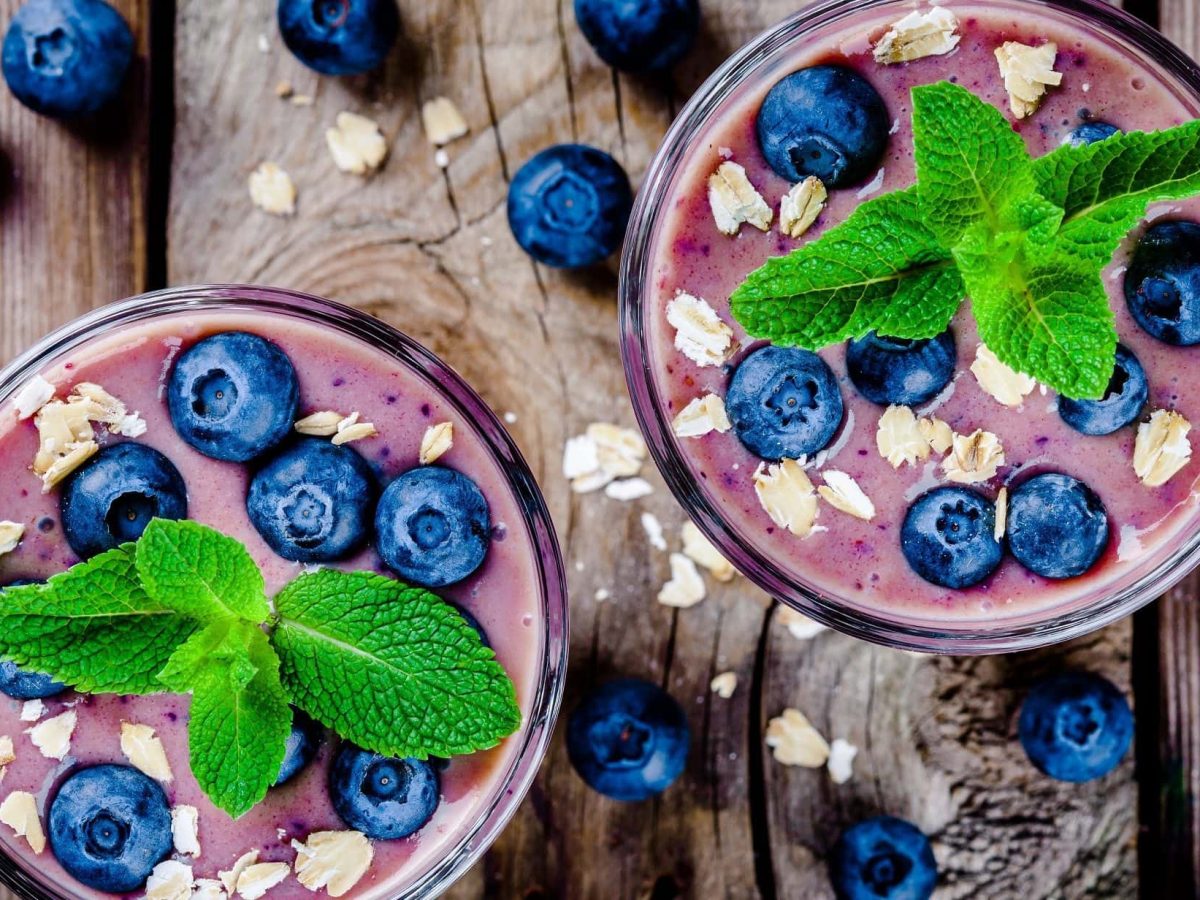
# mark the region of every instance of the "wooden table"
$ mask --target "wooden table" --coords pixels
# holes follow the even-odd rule
[[[138,38],[138,63],[117,116],[83,131],[37,118],[0,89],[0,344],[5,360],[53,327],[101,303],[166,284],[212,281],[274,283],[326,295],[378,315],[423,341],[462,372],[497,410],[517,414],[512,429],[542,484],[559,528],[573,595],[569,710],[587,684],[619,672],[663,683],[687,708],[696,738],[685,777],[657,801],[622,806],[589,791],[569,768],[560,733],[531,795],[499,842],[450,894],[523,898],[828,897],[823,858],[842,825],[881,810],[907,817],[934,836],[945,898],[1136,897],[1194,897],[1200,868],[1200,582],[1193,578],[1154,609],[1070,645],[1006,658],[937,658],[881,649],[832,633],[800,642],[778,623],[778,607],[742,580],[714,590],[701,606],[676,613],[653,602],[668,560],[646,542],[638,515],[654,511],[674,541],[684,517],[654,473],[655,494],[632,505],[569,492],[559,470],[563,442],[593,420],[633,424],[616,347],[616,265],[577,275],[535,267],[511,240],[503,211],[508,178],[524,160],[549,143],[577,139],[612,151],[638,181],[677,109],[715,65],[749,37],[793,11],[796,0],[705,0],[702,39],[671,84],[630,79],[605,69],[578,33],[569,0],[401,0],[405,36],[384,72],[353,80],[320,79],[294,61],[279,42],[270,0],[119,0]],[[1069,787],[1036,775],[1014,740],[1017,705],[1031,680],[1068,665],[1101,671],[1136,696],[1139,727],[1136,757],[1099,783]],[[841,735],[861,748],[852,782],[835,787],[823,771],[785,768],[763,746],[764,723],[787,706],[800,707],[826,735]],[[385,171],[366,181],[335,171],[322,132],[344,108],[379,120],[393,147]],[[472,126],[442,171],[421,132],[419,104],[439,94],[453,97]],[[282,164],[299,185],[299,213],[286,221],[251,208],[245,177],[264,158]],[[1135,9],[1195,55],[1200,49],[1197,0],[1148,0]],[[725,669],[738,672],[741,686],[729,701],[711,695],[708,680]],[[282,79],[316,102],[299,107],[274,95]],[[0,0],[6,22],[18,0]]]

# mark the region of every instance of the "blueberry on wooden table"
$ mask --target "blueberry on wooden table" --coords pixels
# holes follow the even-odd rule
[[[929,491],[917,498],[908,509],[901,528],[901,550],[911,568],[923,579],[937,585],[953,589],[963,589],[981,583],[993,573],[1002,561],[1003,549],[994,532],[996,512],[994,503],[977,491],[957,486],[942,486]]]
[[[273,786],[278,787],[291,780],[314,759],[323,739],[322,727],[300,710],[292,708],[293,716],[291,730],[285,744],[285,753],[279,774]]]
[[[842,833],[831,855],[829,869],[832,885],[839,900],[925,900],[932,895],[937,881],[937,866],[928,838],[912,823],[890,816],[879,816],[855,824]]]
[[[77,770],[64,781],[50,804],[48,816],[49,846],[55,857],[67,872],[83,884],[98,891],[129,893],[142,887],[155,865],[169,855],[173,848],[170,808],[163,790],[158,783],[137,769],[122,765],[104,764]]]
[[[10,89],[20,102],[39,113],[56,118],[73,118],[97,112],[116,96],[123,82],[133,57],[134,39],[128,24],[114,8],[102,0],[28,0],[17,12],[8,26],[2,49],[2,66],[4,77]]]
[[[1188,346],[1200,343],[1200,223],[1183,220],[1171,220],[1150,225],[1138,241],[1124,279],[1124,293],[1129,311],[1141,328],[1157,339],[1171,345]]]
[[[777,174],[793,183],[802,181],[808,176],[817,176],[829,189],[849,186],[861,181],[878,168],[887,145],[892,120],[881,96],[865,78],[849,68],[833,65],[817,65],[794,72],[777,82],[767,94],[758,112],[756,123],[759,145],[768,163]]]
[[[612,156],[599,149],[579,144],[560,144],[541,151],[520,168],[510,184],[507,200],[507,214],[510,228],[518,244],[539,263],[558,268],[577,268],[601,262],[620,248],[632,209],[633,193],[626,173]]]
[[[395,0],[278,0],[277,20],[285,45],[301,63],[323,74],[339,76],[365,73],[381,65],[395,42],[399,32],[400,22]]]
[[[616,69],[632,73],[660,72],[670,68],[686,54],[694,42],[699,27],[700,13],[698,0],[575,0],[575,17],[581,31],[604,62]]]
[[[257,335],[241,332],[223,332],[203,339],[182,353],[172,368],[167,387],[168,408],[175,430],[185,442],[206,456],[225,461],[247,462],[276,446],[291,434],[299,399],[298,379],[291,361],[277,345]]]
[[[1099,559],[1109,542],[1109,527],[1105,507],[1096,493],[1082,481],[1061,473],[1043,473],[1024,481],[1011,492],[1008,503],[1008,541],[1010,552],[1027,569],[1046,578],[1065,579],[1085,574]]]
[[[153,518],[182,519],[187,517],[187,491],[183,477],[171,461],[159,451],[140,443],[126,442],[105,447],[69,476],[63,487],[60,502],[60,513],[65,538],[72,549],[83,560],[125,543],[137,540]]]
[[[66,690],[66,685],[43,673],[26,671],[10,661],[0,661],[0,693],[19,700],[44,699],[58,694]],[[16,579],[3,587],[21,586],[36,583],[27,579]]]
[[[601,794],[622,801],[640,801],[660,793],[672,784],[684,769],[690,745],[690,731],[683,711],[677,701],[656,685],[637,679],[622,679],[605,684],[589,693],[569,717],[567,729],[567,749],[572,764],[586,783]]]
[[[1046,775],[1062,781],[1082,782],[1101,777],[1114,769],[1129,751],[1133,733],[1133,717],[1125,697],[1112,683],[1100,676],[1091,673],[1071,672],[1056,675],[1041,682],[1030,691],[1021,708],[1018,726],[1019,739],[1031,762]]]
[[[1072,130],[1064,139],[1064,143],[1077,147],[1084,146],[1101,141],[1116,134],[1121,133],[1121,129],[1109,123],[1101,121],[1090,121],[1081,124]]]
[[[1117,345],[1114,370],[1104,396],[1098,400],[1077,400],[1061,396],[1058,401],[1058,414],[1068,426],[1084,435],[1097,436],[1110,434],[1134,422],[1139,416],[1148,399],[1149,387],[1146,373],[1135,355],[1123,345]]]
[[[347,743],[342,746],[335,759],[329,775],[329,792],[334,809],[346,825],[373,839],[388,840],[403,838],[415,833],[431,818],[439,803],[440,784],[437,772],[429,763],[417,760],[386,757],[359,748]]]
[[[912,340],[881,336],[873,332],[848,343],[846,355],[847,370],[851,381],[862,396],[879,405],[895,405],[918,406],[931,400],[947,386],[954,374],[957,359],[954,333],[948,329],[936,337],[924,340]]]

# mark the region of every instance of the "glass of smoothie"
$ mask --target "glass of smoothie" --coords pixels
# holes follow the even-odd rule
[[[77,898],[110,895],[95,883],[138,866],[117,867],[88,885],[75,875],[85,854],[189,865],[197,896],[309,897],[316,891],[357,898],[427,897],[440,893],[479,857],[508,822],[533,780],[550,738],[565,676],[567,609],[560,554],[547,510],[527,465],[493,413],[454,371],[410,338],[368,315],[322,299],[273,288],[206,286],[162,291],[103,307],[46,337],[0,373],[0,517],[25,528],[17,545],[0,558],[0,584],[44,580],[78,562],[99,525],[77,514],[89,508],[88,478],[111,463],[108,530],[138,528],[149,515],[196,520],[242,542],[263,572],[268,596],[314,564],[303,554],[280,549],[282,537],[248,511],[248,495],[289,477],[279,460],[316,452],[320,464],[306,471],[318,494],[330,471],[382,487],[409,473],[434,474],[432,503],[486,504],[486,526],[469,536],[478,545],[467,563],[453,554],[408,574],[457,607],[511,677],[522,716],[520,728],[493,749],[447,760],[374,760],[297,713],[279,781],[251,811],[234,820],[204,796],[188,764],[188,697],[166,693],[136,696],[82,695],[4,662],[0,677],[0,734],[11,741],[0,797],[27,791],[47,840],[30,839],[28,825],[0,825],[0,880],[34,897]],[[263,422],[249,414],[238,440],[218,442],[172,397],[181,379],[193,378],[194,402],[229,403],[237,390],[264,388],[225,371],[266,352],[296,375],[269,380],[269,399],[254,408],[267,417],[293,420],[277,450],[248,464],[237,459]],[[37,455],[48,450],[33,408],[100,388],[105,409],[120,404],[110,423],[95,423],[93,455],[61,478]],[[294,864],[313,833],[365,831],[370,843],[369,864],[315,887],[302,885]],[[74,775],[94,772],[100,806],[80,838],[56,837],[50,819]],[[298,546],[346,539],[336,568],[398,576],[375,531],[357,537],[317,534],[317,526]],[[352,795],[343,775],[355,766],[366,766],[361,786],[392,818],[375,831],[354,818],[372,798]],[[128,783],[144,783],[153,776],[133,815],[101,808]],[[443,538],[441,517],[424,518],[430,547]],[[166,756],[156,759],[143,751],[157,742]],[[450,477],[453,497],[435,496]],[[240,872],[266,863],[240,884]],[[128,845],[136,839],[146,845],[136,855]],[[164,467],[179,478],[155,476]]]
[[[1200,375],[1200,308],[1174,287],[1200,275],[1200,199],[1154,205],[1102,273],[1122,349],[1105,399],[1081,408],[993,359],[964,304],[944,335],[928,341],[892,341],[872,334],[811,353],[755,340],[734,320],[729,297],[753,270],[820,237],[870,199],[914,184],[912,88],[950,80],[1003,112],[1035,158],[1066,143],[1091,143],[1119,132],[1167,130],[1200,116],[1200,68],[1159,34],[1120,10],[1089,0],[953,0],[939,4],[836,0],[816,3],[744,46],[701,87],[675,122],[646,175],[626,242],[620,288],[623,358],[633,404],[653,455],[672,490],[698,525],[740,571],[783,602],[829,626],[887,645],[949,654],[1010,651],[1067,639],[1122,617],[1159,595],[1200,561],[1199,461],[1188,457],[1187,419],[1200,418],[1200,403],[1191,387]],[[1039,561],[1016,536],[1051,494],[1074,510],[1059,527],[1070,534]],[[1177,462],[1156,474],[1142,447],[1164,437]],[[953,476],[959,451],[987,470],[964,485]],[[796,508],[773,492],[799,485],[811,496]],[[961,557],[953,545],[958,536],[977,542],[980,553]]]

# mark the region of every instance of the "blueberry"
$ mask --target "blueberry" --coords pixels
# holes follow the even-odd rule
[[[395,0],[278,0],[277,19],[281,34],[288,48],[299,61],[318,72],[328,75],[351,75],[364,73],[378,67],[383,62],[396,40],[401,26]]]
[[[492,645],[485,630],[476,617],[468,610],[460,604],[451,602],[451,604],[467,623],[478,635],[483,646],[491,649]]]
[[[245,463],[279,444],[291,433],[299,398],[299,387],[292,363],[279,347],[257,335],[241,332],[224,332],[201,340],[182,354],[172,369],[166,395],[173,425],[181,438],[200,453],[221,460]]]
[[[70,475],[63,488],[60,503],[60,515],[67,542],[82,560],[124,543],[137,540],[152,518],[182,519],[187,517],[187,491],[182,477],[176,467],[160,452],[141,443],[127,442],[108,446]]]
[[[15,663],[8,661],[0,661],[0,692],[17,700],[43,699],[56,695],[66,690],[66,685],[53,679],[49,675],[22,670]],[[17,579],[4,586],[11,587],[33,584],[33,580]]]
[[[270,547],[282,558],[299,562],[327,562],[346,559],[367,541],[377,489],[375,477],[368,463],[348,445],[335,445],[326,439],[307,437],[298,439],[265,463],[251,479],[246,501],[246,509],[251,522]]]
[[[490,513],[485,497],[473,481],[459,472],[437,466],[426,466],[403,473],[384,489],[375,517],[377,549],[384,562],[405,580],[431,588],[441,587],[465,579],[481,565],[487,552],[491,534]]]
[[[1141,237],[1135,249],[1124,279],[1124,293],[1130,312],[1141,328],[1160,341],[1177,346],[1190,346],[1200,343],[1200,224],[1190,221],[1165,221],[1150,226]]]
[[[843,401],[833,373],[821,358],[809,351],[793,348],[766,346],[749,354],[739,365],[731,379],[726,399],[727,411],[737,437],[748,450],[765,460],[794,459],[817,452],[827,446],[841,424],[844,410]]]
[[[973,490],[952,486],[943,486],[931,490],[917,498],[907,511],[901,529],[901,549],[911,568],[923,579],[937,585],[953,589],[962,589],[978,584],[990,576],[1001,562],[1002,548],[994,533],[996,511],[993,502]]]
[[[84,885],[99,891],[122,893],[135,891],[143,885],[155,865],[169,855],[173,848],[170,807],[160,785],[137,769],[122,765],[104,764],[77,770],[64,781],[50,805],[48,817],[49,844],[55,857],[65,870]]]
[[[286,743],[285,755],[277,778],[273,786],[277,787],[289,781],[312,761],[318,751],[323,735],[321,727],[302,711],[293,708],[292,713],[293,717],[291,730]]]
[[[918,406],[931,400],[949,383],[954,374],[957,358],[953,331],[947,330],[935,338],[924,340],[911,340],[879,336],[872,332],[860,339],[850,341],[847,347],[846,360],[849,377],[859,392],[870,401],[882,405]]]
[[[1114,685],[1096,674],[1071,672],[1057,675],[1039,683],[1029,694],[1022,705],[1018,726],[1019,739],[1029,758],[1039,770],[1055,779],[1071,782],[1083,782],[1103,776],[1114,769],[1128,752],[1133,734],[1133,717],[1126,699]]]
[[[1077,400],[1060,396],[1058,403],[1059,415],[1068,426],[1082,434],[1095,436],[1111,434],[1136,420],[1148,399],[1149,389],[1146,373],[1135,355],[1123,345],[1117,345],[1114,370],[1103,398],[1099,400]]]
[[[1098,142],[1121,132],[1119,128],[1109,123],[1101,121],[1089,121],[1081,124],[1071,131],[1065,138],[1063,142],[1072,146],[1079,147]]]
[[[684,56],[693,44],[699,27],[700,13],[698,0],[575,0],[575,16],[580,29],[600,57],[613,68],[632,73],[660,72],[670,68]]]
[[[534,259],[546,265],[561,268],[583,267],[603,261],[621,246],[632,207],[632,190],[627,176],[617,161],[600,149],[578,144],[560,144],[541,151],[520,168],[510,184],[507,202],[508,221],[517,243]]]
[[[757,116],[757,135],[762,152],[772,169],[790,182],[798,182],[811,175],[820,178],[827,188],[841,188],[857,183],[877,169],[885,150],[892,121],[884,101],[869,81],[850,69],[834,65],[816,65],[787,75],[773,86],[762,103]]]
[[[665,791],[684,770],[689,749],[690,731],[684,712],[676,700],[656,685],[637,679],[622,679],[605,684],[591,691],[571,714],[567,729],[567,749],[572,764],[586,783],[601,794],[621,801],[640,801]]]
[[[937,865],[928,839],[917,827],[906,821],[890,816],[879,816],[859,822],[842,833],[832,852],[829,865],[832,884],[838,900],[925,900],[932,895],[937,881]]]
[[[1011,554],[1027,569],[1046,578],[1065,579],[1083,574],[1095,564],[1107,546],[1109,538],[1109,527],[1105,508],[1099,497],[1084,483],[1070,476],[1056,473],[1045,473],[1030,478],[1012,491],[1008,506],[1008,541]]]
[[[133,57],[134,39],[129,26],[114,8],[102,0],[29,0],[16,13],[5,35],[2,52],[3,73],[10,89],[20,102],[39,113],[58,118],[71,118],[95,113],[117,96]]]
[[[335,811],[347,826],[362,832],[369,838],[386,840],[404,838],[416,832],[431,818],[439,803],[440,786],[437,772],[429,763],[410,758],[404,759],[382,756],[345,743],[335,758],[329,777],[329,791]]]

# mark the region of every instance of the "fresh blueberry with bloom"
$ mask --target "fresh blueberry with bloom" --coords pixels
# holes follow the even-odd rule
[[[586,783],[601,794],[621,801],[640,801],[660,793],[672,784],[685,768],[690,742],[690,731],[684,712],[676,700],[656,685],[637,679],[622,679],[605,684],[590,692],[572,713],[568,721],[567,744],[570,761]]]
[[[1003,549],[995,536],[996,509],[992,501],[974,490],[956,486],[942,486],[929,491],[917,498],[908,509],[901,528],[901,549],[909,565],[920,577],[934,584],[953,589],[963,589],[980,583],[992,574],[1001,562]]]
[[[169,412],[176,431],[185,442],[204,455],[226,461],[247,462],[279,444],[291,433],[299,398],[299,385],[291,361],[277,345],[255,334],[233,331],[220,333],[201,340],[180,355],[172,370],[167,390]]]
[[[400,22],[395,0],[278,0],[277,19],[281,34],[287,47],[300,62],[322,74],[331,75],[353,75],[367,72],[381,65],[395,42],[399,32]]]
[[[859,822],[843,832],[833,850],[829,864],[831,883],[839,900],[925,900],[931,896],[937,883],[937,866],[928,838],[912,823],[890,816],[879,816]]]
[[[387,566],[407,581],[427,587],[436,588],[460,581],[474,572],[485,559],[491,537],[490,513],[486,499],[474,481],[457,471],[439,466],[427,466],[407,471],[391,482],[383,492],[375,516],[377,550]]]
[[[173,848],[170,808],[163,790],[156,781],[134,768],[122,765],[104,764],[77,770],[64,781],[50,804],[48,816],[49,845],[55,857],[67,872],[83,884],[95,890],[121,894],[135,891],[142,887],[155,865],[169,855]]]
[[[827,364],[813,352],[794,348],[765,346],[744,358],[732,376],[726,398],[727,412],[737,437],[748,450],[765,460],[795,459],[818,452],[829,444],[842,422],[844,405],[835,377]]]
[[[359,748],[347,743],[342,746],[335,759],[329,775],[329,791],[335,811],[347,826],[362,832],[369,838],[383,840],[404,838],[416,832],[431,818],[439,803],[440,785],[436,770],[426,761],[386,757]]]
[[[1109,123],[1101,121],[1090,121],[1081,124],[1071,131],[1064,139],[1064,143],[1078,147],[1098,142],[1121,132],[1119,128]]]
[[[1068,475],[1057,473],[1044,473],[1028,479],[1011,492],[1008,503],[1008,541],[1010,552],[1027,569],[1046,578],[1055,579],[1071,578],[1087,572],[1098,560],[1108,545],[1109,527],[1105,507],[1096,493],[1084,483]]]
[[[561,268],[577,268],[601,262],[620,248],[632,208],[633,194],[627,175],[616,160],[602,150],[579,144],[559,144],[541,151],[519,169],[508,188],[507,211],[509,225],[518,244],[534,259],[546,265]]]
[[[252,477],[246,501],[246,509],[252,524],[267,543],[280,557],[297,562],[329,562],[347,558],[367,542],[377,490],[375,476],[369,464],[349,445],[335,445],[324,438],[304,437],[296,440],[266,462]]]
[[[1055,779],[1071,782],[1082,782],[1098,778],[1112,771],[1127,754],[1133,735],[1133,717],[1125,697],[1111,682],[1095,674],[1077,672],[1056,675],[1041,682],[1030,691],[1021,708],[1018,726],[1020,740],[1029,758],[1039,770]]]
[[[1172,345],[1189,346],[1200,343],[1200,222],[1174,220],[1152,224],[1138,241],[1124,279],[1124,292],[1130,312],[1141,328],[1159,340]]]
[[[698,0],[575,0],[575,16],[580,29],[600,57],[613,68],[632,73],[658,72],[668,69],[681,59],[692,46],[699,27],[700,13]]]
[[[293,717],[291,731],[286,741],[285,754],[278,777],[273,786],[277,787],[289,781],[310,763],[316,755],[323,738],[322,728],[302,711],[293,708],[292,713]]]
[[[791,73],[775,84],[764,99],[757,116],[757,134],[761,150],[772,169],[790,182],[798,182],[811,175],[819,178],[827,188],[842,188],[862,181],[877,169],[885,151],[892,122],[884,101],[867,80],[853,70],[835,65],[817,65]]]
[[[876,404],[918,406],[934,398],[953,378],[957,358],[953,332],[949,329],[936,337],[925,340],[912,340],[879,336],[873,332],[848,343],[846,357],[848,375],[860,394]]]
[[[1094,436],[1110,434],[1136,421],[1150,394],[1146,373],[1135,355],[1125,345],[1117,345],[1114,371],[1104,397],[1099,400],[1077,400],[1060,396],[1058,402],[1058,414],[1069,427],[1083,434]]]
[[[10,661],[0,661],[0,692],[17,700],[43,699],[56,695],[66,690],[66,685],[42,673],[25,671]],[[36,583],[28,579],[16,579],[4,586],[13,587]]]
[[[4,39],[2,51],[2,69],[7,84],[18,100],[38,113],[58,118],[72,118],[96,112],[117,96],[133,57],[134,39],[128,24],[114,8],[102,0],[28,0],[13,17]]]
[[[69,545],[82,560],[124,543],[137,540],[153,518],[182,519],[187,517],[187,492],[185,483],[178,470],[166,456],[145,444],[126,442],[106,447],[69,476],[62,490],[60,512],[64,534]]]

